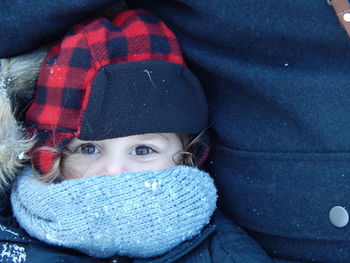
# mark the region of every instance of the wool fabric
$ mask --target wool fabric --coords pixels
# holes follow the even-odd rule
[[[192,167],[182,166],[175,166],[166,170],[158,171],[129,172],[116,175],[105,175],[64,181],[57,184],[44,184],[36,179],[29,168],[23,171],[14,184],[11,195],[11,200],[14,214],[21,226],[32,236],[48,243],[78,250],[91,256],[104,258],[116,255],[134,257],[150,257],[163,254],[182,242],[196,235],[208,223],[216,207],[216,189],[212,179],[209,174]]]

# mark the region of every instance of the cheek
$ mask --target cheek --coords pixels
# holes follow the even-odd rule
[[[64,160],[61,171],[64,180],[75,179],[80,178],[87,177],[91,171],[91,162],[84,161],[79,158],[74,157],[76,156],[69,156]]]
[[[172,156],[173,155],[159,159],[155,160],[152,162],[144,164],[138,164],[137,167],[138,170],[136,171],[151,170],[164,170],[173,166],[174,166],[178,165],[173,161]]]

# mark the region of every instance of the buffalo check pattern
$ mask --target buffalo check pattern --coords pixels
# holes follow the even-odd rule
[[[36,168],[43,174],[49,172],[56,157],[52,151],[41,146],[45,146],[63,149],[73,137],[79,136],[82,117],[87,106],[93,81],[97,71],[107,65],[118,63],[152,60],[163,60],[185,66],[179,46],[176,38],[166,25],[153,15],[144,10],[129,10],[110,17],[96,17],[74,26],[61,41],[50,49],[41,67],[38,80],[36,96],[26,114],[26,125],[30,133],[37,133],[38,142],[35,147],[30,151]]]

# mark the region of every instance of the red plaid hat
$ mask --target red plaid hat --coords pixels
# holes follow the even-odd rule
[[[60,42],[49,51],[42,65],[38,81],[36,96],[26,115],[26,123],[28,130],[37,134],[38,142],[31,152],[36,168],[43,174],[49,172],[56,157],[52,152],[38,147],[45,146],[63,149],[74,136],[82,140],[101,140],[147,133],[170,132],[193,134],[201,132],[207,123],[207,107],[204,95],[197,79],[185,66],[179,46],[176,38],[166,25],[153,15],[143,10],[127,10],[111,18],[99,17],[84,22],[73,27]]]

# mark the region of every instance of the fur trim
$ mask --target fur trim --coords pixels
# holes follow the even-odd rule
[[[42,48],[31,53],[12,58],[0,60],[0,149],[0,192],[6,190],[11,184],[16,175],[18,169],[23,165],[23,161],[28,160],[26,153],[34,144],[34,138],[26,138],[25,131],[18,122],[18,119],[32,99],[35,92],[36,83],[41,63],[46,54],[46,48]]]
[[[43,47],[30,53],[15,57],[6,59],[0,59],[0,81],[2,88],[6,89],[7,95],[10,99],[12,106],[13,112],[17,113],[18,117],[22,111],[26,108],[33,98],[35,92],[36,84],[41,64],[43,60],[46,55],[48,47]]]
[[[0,191],[4,190],[10,185],[16,174],[18,168],[21,167],[23,159],[24,161],[28,157],[24,154],[33,146],[33,139],[25,139],[23,130],[18,124],[13,116],[9,100],[2,94],[0,97],[0,121],[1,125],[0,132]]]

